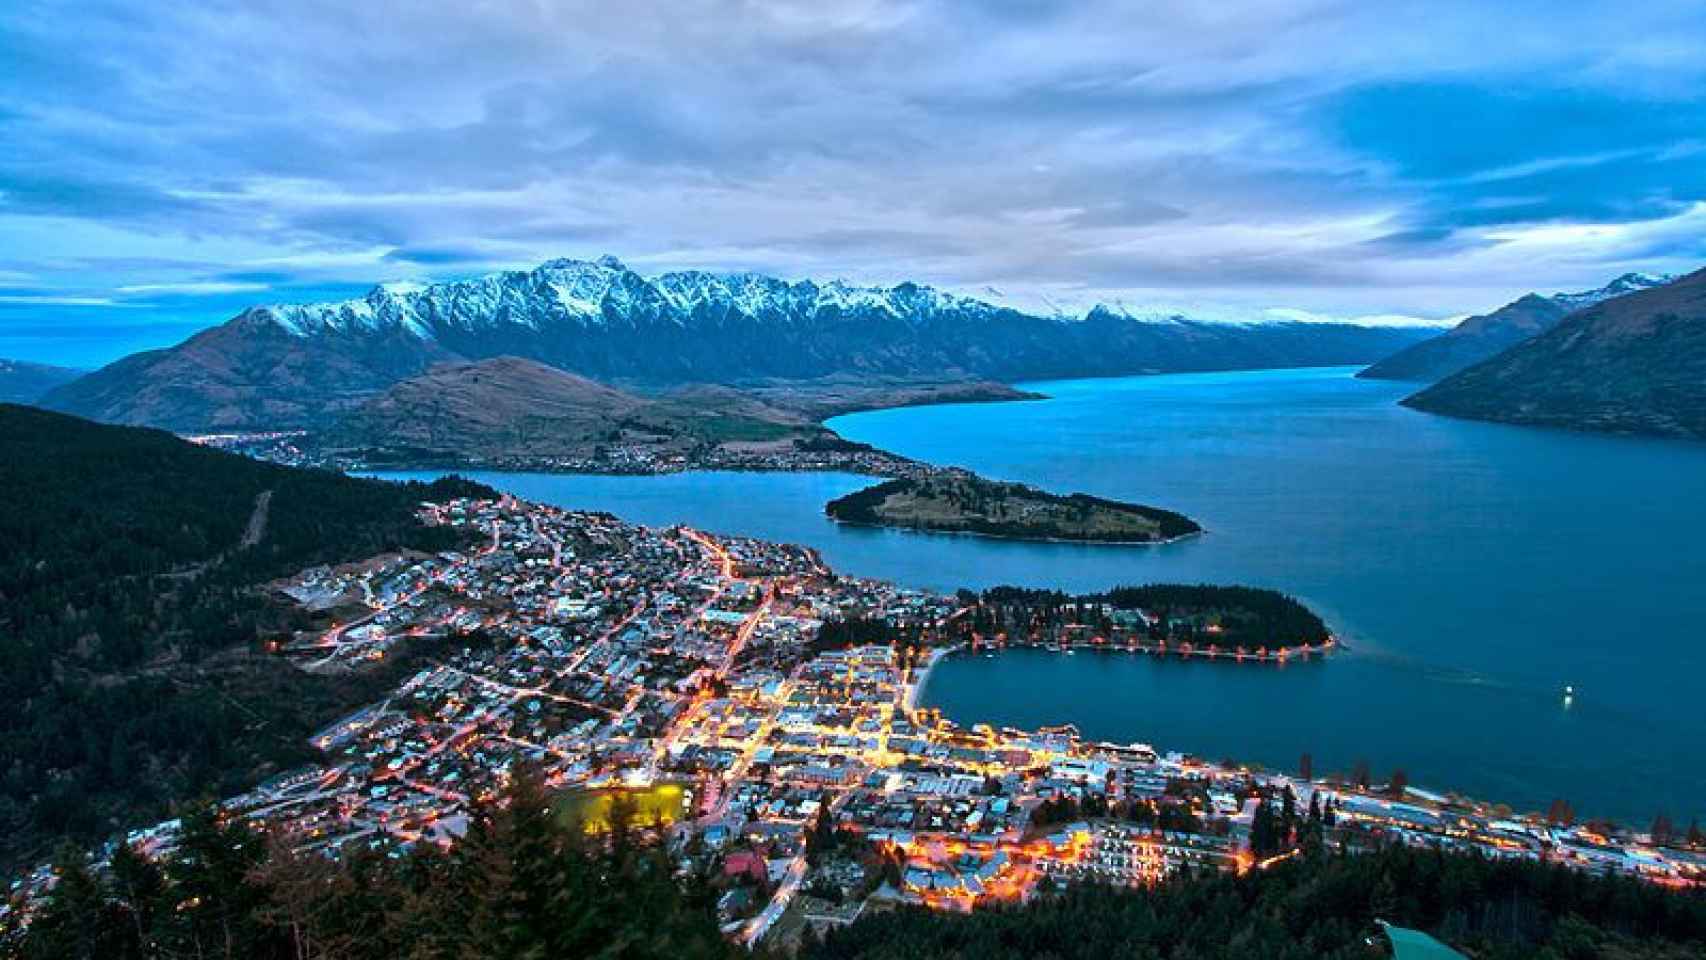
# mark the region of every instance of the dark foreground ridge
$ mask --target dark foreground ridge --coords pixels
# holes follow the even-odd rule
[[[0,930],[0,953],[29,960],[214,955],[266,960],[320,956],[354,960],[615,956],[637,960],[728,960],[753,954],[724,942],[716,924],[711,876],[675,874],[657,831],[618,806],[607,828],[593,835],[553,812],[553,799],[535,774],[521,767],[503,796],[477,804],[465,838],[446,852],[432,846],[355,848],[335,858],[302,851],[203,809],[187,818],[177,854],[162,865],[121,847],[108,869],[97,871],[71,850],[60,859],[60,882],[28,930]],[[1369,945],[1378,919],[1427,931],[1483,960],[1561,960],[1592,957],[1626,960],[1686,960],[1706,951],[1706,898],[1615,876],[1462,853],[1385,846],[1353,854],[1323,845],[1317,822],[1304,819],[1302,853],[1267,869],[1246,873],[1186,872],[1147,890],[1124,891],[1092,884],[1045,891],[1027,905],[984,907],[968,917],[910,907],[863,913],[849,925],[805,930],[794,955],[801,960],[939,960],[943,958],[1098,960],[1127,957],[1209,960],[1358,960],[1385,955]]]

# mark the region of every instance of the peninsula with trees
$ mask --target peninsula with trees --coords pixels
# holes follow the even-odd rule
[[[1059,496],[1028,485],[987,479],[963,470],[947,469],[928,474],[897,478],[855,492],[827,503],[825,513],[837,522],[943,533],[964,533],[1003,538],[1132,544],[1171,542],[1203,531],[1191,518],[1163,509],[1111,500],[1080,493]]]
[[[1104,593],[1074,596],[1062,592],[1007,586],[986,589],[969,608],[973,644],[1131,649],[1182,656],[1270,661],[1334,649],[1338,641],[1321,618],[1297,599],[1270,589],[1206,584],[1153,584],[1116,587]]]

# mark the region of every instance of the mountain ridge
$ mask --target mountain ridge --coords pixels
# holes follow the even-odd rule
[[[1411,346],[1366,368],[1358,374],[1359,378],[1435,382],[1492,357],[1513,346],[1553,327],[1572,312],[1616,297],[1672,282],[1675,277],[1632,272],[1622,275],[1599,289],[1574,293],[1557,293],[1549,296],[1531,292],[1489,313],[1471,316],[1443,334]]]
[[[1706,439],[1706,270],[1700,270],[1665,285],[1609,299],[1575,312],[1549,330],[1402,400],[1405,405],[1429,412],[1458,417],[1583,430]]]
[[[32,403],[54,388],[84,375],[87,371],[45,364],[0,358],[0,402]]]
[[[611,256],[596,261],[552,260],[531,271],[513,271],[448,283],[380,285],[363,297],[330,303],[255,307],[170,349],[134,355],[53,391],[42,402],[54,409],[114,422],[193,430],[323,426],[390,384],[439,364],[517,355],[600,381],[637,384],[742,383],[768,380],[801,381],[840,376],[1002,381],[1167,372],[1367,363],[1417,341],[1427,330],[1286,321],[1241,325],[1179,319],[1156,323],[1103,307],[1076,319],[1037,316],[910,282],[884,287],[783,280],[761,274],[668,273],[648,281]]]

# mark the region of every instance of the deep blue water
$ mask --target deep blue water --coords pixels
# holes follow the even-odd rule
[[[1163,376],[1025,384],[1052,397],[1041,402],[921,407],[851,415],[831,422],[844,435],[908,455],[1063,491],[1078,490],[1182,510],[1209,528],[1206,536],[1161,548],[1035,544],[839,527],[822,518],[822,502],[867,482],[847,475],[713,473],[641,478],[492,474],[480,478],[523,496],[652,523],[688,522],[712,530],[811,544],[840,570],[941,589],[1012,582],[1084,590],[1151,581],[1241,582],[1287,590],[1320,611],[1351,648],[1329,660],[1280,667],[1156,661],[1129,655],[1020,652],[950,659],[938,667],[924,698],[956,719],[1025,725],[1072,720],[1088,734],[1289,768],[1308,750],[1318,770],[1345,769],[1365,757],[1379,774],[1402,766],[1413,782],[1538,809],[1561,795],[1581,811],[1645,823],[1660,809],[1681,820],[1706,811],[1706,445],[1585,435],[1448,420],[1397,407],[1405,385],[1357,380],[1340,369]],[[1576,685],[1574,705],[1562,704],[1563,685]]]

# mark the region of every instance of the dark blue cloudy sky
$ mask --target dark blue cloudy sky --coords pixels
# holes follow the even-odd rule
[[[1071,310],[1102,300],[1244,317],[1277,307],[1327,316],[1447,316],[1492,307],[1523,291],[1592,287],[1627,269],[1685,271],[1706,263],[1706,3],[1353,1],[892,3],[887,0],[598,0],[132,2],[8,0],[0,15],[0,355],[87,365],[178,339],[251,303],[353,295],[382,280],[456,277],[560,257],[615,253],[643,273],[690,266],[892,282],[908,278]]]

